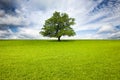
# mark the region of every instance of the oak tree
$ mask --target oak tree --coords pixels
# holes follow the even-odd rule
[[[70,36],[74,36],[75,34],[74,30],[71,28],[72,27],[70,26],[75,24],[75,19],[74,18],[70,18],[67,13],[63,13],[57,12],[56,11],[54,12],[52,17],[46,20],[45,19],[45,24],[43,26],[42,31],[41,29],[40,34],[42,34],[44,36],[49,37],[53,37],[58,38],[58,41],[60,41],[61,36],[67,36],[65,35]]]

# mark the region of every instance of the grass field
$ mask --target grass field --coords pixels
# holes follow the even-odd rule
[[[0,40],[0,80],[120,80],[120,41],[118,40],[83,40],[63,41],[59,42],[50,40],[6,40]]]

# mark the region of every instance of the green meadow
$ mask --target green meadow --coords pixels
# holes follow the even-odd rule
[[[120,80],[120,40],[65,40],[60,42],[53,40],[0,40],[0,80]]]

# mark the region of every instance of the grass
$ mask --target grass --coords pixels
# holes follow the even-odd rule
[[[120,41],[118,40],[84,40],[62,41],[60,42],[48,40],[0,40],[0,80],[120,80]]]

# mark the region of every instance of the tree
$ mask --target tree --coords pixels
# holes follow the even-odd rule
[[[45,24],[43,26],[42,31],[40,31],[40,35],[41,34],[44,36],[49,37],[53,37],[58,38],[58,41],[60,41],[61,36],[66,36],[64,35],[70,36],[74,36],[75,34],[74,30],[69,26],[76,24],[75,23],[74,21],[76,20],[73,18],[69,18],[68,14],[64,13],[56,12],[57,11],[54,12],[52,17],[46,20],[45,19]]]

